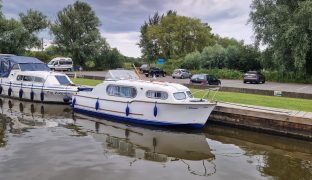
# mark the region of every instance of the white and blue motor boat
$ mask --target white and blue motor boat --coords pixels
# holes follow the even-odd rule
[[[123,70],[112,70],[107,73],[112,77],[95,87],[94,87],[92,91],[86,92],[82,91],[73,96],[72,106],[76,112],[104,118],[108,118],[113,120],[144,124],[166,126],[190,126],[196,128],[202,128],[205,124],[216,105],[216,102],[212,102],[205,99],[194,98],[190,90],[186,87],[182,85],[174,83],[151,81],[140,80],[133,71]]]
[[[36,58],[23,56],[8,56],[0,58],[0,95],[8,97],[15,98],[23,100],[38,101],[48,103],[71,103],[71,97],[79,91],[79,87],[73,84],[69,78],[65,74],[53,72],[49,69],[47,65]]]

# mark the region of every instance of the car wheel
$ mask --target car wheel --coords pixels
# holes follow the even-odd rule
[[[265,80],[263,80],[262,83],[263,85],[265,82]]]
[[[173,79],[176,79],[174,78],[176,77],[172,76]]]
[[[259,84],[260,84],[260,80],[258,80],[254,83]]]
[[[53,68],[49,69],[52,71],[55,71],[55,69]]]
[[[164,72],[162,75],[162,77],[165,77],[166,76]]]
[[[181,79],[184,79],[184,77],[185,76],[181,75]]]
[[[243,83],[246,84],[248,82],[244,80]]]

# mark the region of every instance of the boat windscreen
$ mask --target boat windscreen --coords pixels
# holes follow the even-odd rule
[[[21,71],[48,71],[50,70],[46,64],[40,63],[22,63],[20,64],[19,64]]]
[[[107,79],[111,79],[118,80],[125,79],[138,80],[139,78],[137,74],[133,71],[129,70],[109,70],[106,77]]]
[[[67,77],[63,75],[55,75],[55,77],[58,81],[60,85],[70,85],[71,83]]]

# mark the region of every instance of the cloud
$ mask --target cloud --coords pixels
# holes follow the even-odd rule
[[[201,19],[204,22],[209,24],[212,28],[214,33],[220,34],[222,36],[233,37],[240,40],[243,39],[246,43],[251,43],[252,31],[250,25],[246,25],[250,9],[249,6],[252,0],[242,0],[238,1],[226,0],[158,0],[156,1],[146,0],[83,0],[88,3],[89,3],[101,21],[101,25],[100,29],[103,35],[108,41],[112,47],[117,47],[123,55],[132,56],[140,56],[140,51],[136,44],[138,43],[140,25],[156,12],[163,13],[167,12],[169,10],[176,10],[179,15],[183,15]],[[74,3],[75,0],[52,1],[48,0],[29,0],[25,1],[19,0],[3,0],[3,12],[6,17],[18,18],[18,13],[23,12],[31,8],[42,12],[49,17],[52,21],[56,19],[57,12],[61,10],[68,5]]]
[[[140,33],[138,32],[133,32],[117,33],[101,32],[102,36],[106,38],[107,42],[109,43],[112,48],[116,48],[126,56],[133,57],[137,57],[141,56],[140,50],[137,44],[139,40]]]

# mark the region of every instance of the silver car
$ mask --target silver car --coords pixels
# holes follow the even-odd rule
[[[176,69],[173,71],[172,78],[179,78],[183,79],[185,78],[189,78],[191,77],[191,73],[185,69]]]

